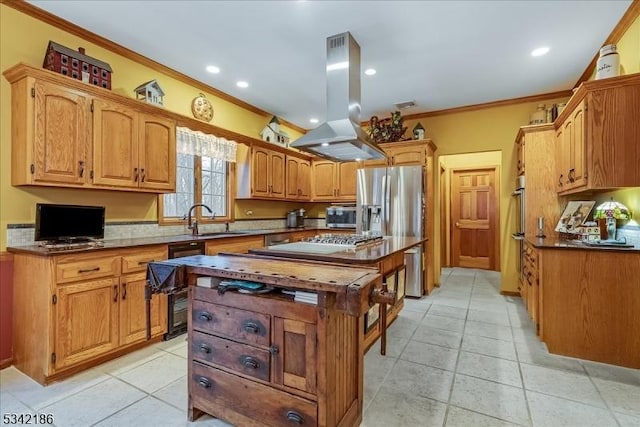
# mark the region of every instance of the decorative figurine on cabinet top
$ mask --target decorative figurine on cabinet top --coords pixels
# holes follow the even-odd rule
[[[425,130],[423,126],[418,122],[416,126],[413,129],[413,139],[416,140],[420,140],[424,139],[425,135]]]
[[[372,116],[370,120],[369,133],[370,138],[376,143],[393,142],[402,141],[402,138],[407,128],[402,126],[403,120],[399,111],[391,112],[391,117],[387,119],[379,120],[377,116]]]
[[[145,102],[163,107],[163,97],[165,94],[156,79],[149,81],[144,83],[134,89],[136,95],[136,99],[141,100]]]
[[[43,68],[56,72],[69,77],[107,89],[111,89],[111,79],[112,69],[107,63],[91,57],[85,54],[85,49],[81,47],[76,51],[61,45],[50,40],[43,63]]]
[[[208,122],[212,120],[214,112],[212,105],[208,99],[206,98],[204,94],[200,93],[197,97],[192,100],[191,107],[192,113],[195,118]]]
[[[286,146],[288,146],[290,139],[289,135],[279,127],[280,123],[276,116],[273,116],[269,123],[263,129],[260,133],[262,140],[275,143]]]

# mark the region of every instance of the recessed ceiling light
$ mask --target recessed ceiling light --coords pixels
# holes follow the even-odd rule
[[[239,87],[242,88],[247,88],[249,86],[248,82],[244,81],[239,81],[235,84]]]
[[[216,66],[210,65],[206,67],[206,71],[207,71],[214,74],[218,74],[220,72],[220,68]]]
[[[377,71],[375,69],[371,68],[367,69],[366,69],[364,73],[367,75],[371,76],[376,74]]]
[[[531,56],[538,57],[536,56],[541,56],[547,54],[550,50],[550,48],[548,47],[540,47],[535,49],[531,52]]]
[[[325,147],[329,146],[329,143],[325,142],[320,144],[322,145],[321,146]]]
[[[314,123],[314,124],[319,122],[320,121],[316,118],[312,118],[308,121],[310,121],[310,123]]]

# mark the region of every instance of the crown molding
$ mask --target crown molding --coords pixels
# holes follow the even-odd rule
[[[621,19],[613,30],[603,44],[603,46],[610,44],[617,44],[628,29],[640,15],[640,0],[633,0],[633,1]],[[599,52],[597,52],[583,73],[574,85],[575,88],[583,82],[589,80],[595,68],[597,60],[599,56]]]
[[[170,77],[208,93],[254,113],[266,116],[273,116],[274,114],[260,109],[228,94],[153,60],[134,51],[61,18],[22,0],[0,0],[0,4],[5,5],[32,17],[108,50],[116,54],[160,72]],[[304,134],[308,130],[280,118],[281,124]]]

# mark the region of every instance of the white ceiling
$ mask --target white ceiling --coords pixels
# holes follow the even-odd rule
[[[416,100],[417,106],[402,111],[406,115],[571,89],[629,6],[632,0],[582,1],[266,1],[102,1],[38,0],[30,3],[220,90],[304,128],[316,127],[308,121],[312,116],[324,121],[326,92],[325,69],[326,37],[349,30],[361,46],[362,71],[370,67],[377,69],[376,76],[362,76],[362,121],[375,114],[386,118],[398,102]],[[550,53],[534,59],[529,53],[538,46],[550,46]],[[222,70],[216,75],[206,72],[205,67],[212,63]],[[246,90],[236,87],[236,80],[245,80],[251,85]]]

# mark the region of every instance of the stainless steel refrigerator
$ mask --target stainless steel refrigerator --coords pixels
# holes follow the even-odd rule
[[[424,169],[420,166],[402,166],[398,167],[366,168],[357,170],[357,213],[356,226],[358,234],[377,234],[391,236],[411,236],[420,238],[424,236]],[[418,297],[423,295],[423,262],[422,247],[417,250],[409,251],[404,255],[407,262],[406,295]]]

